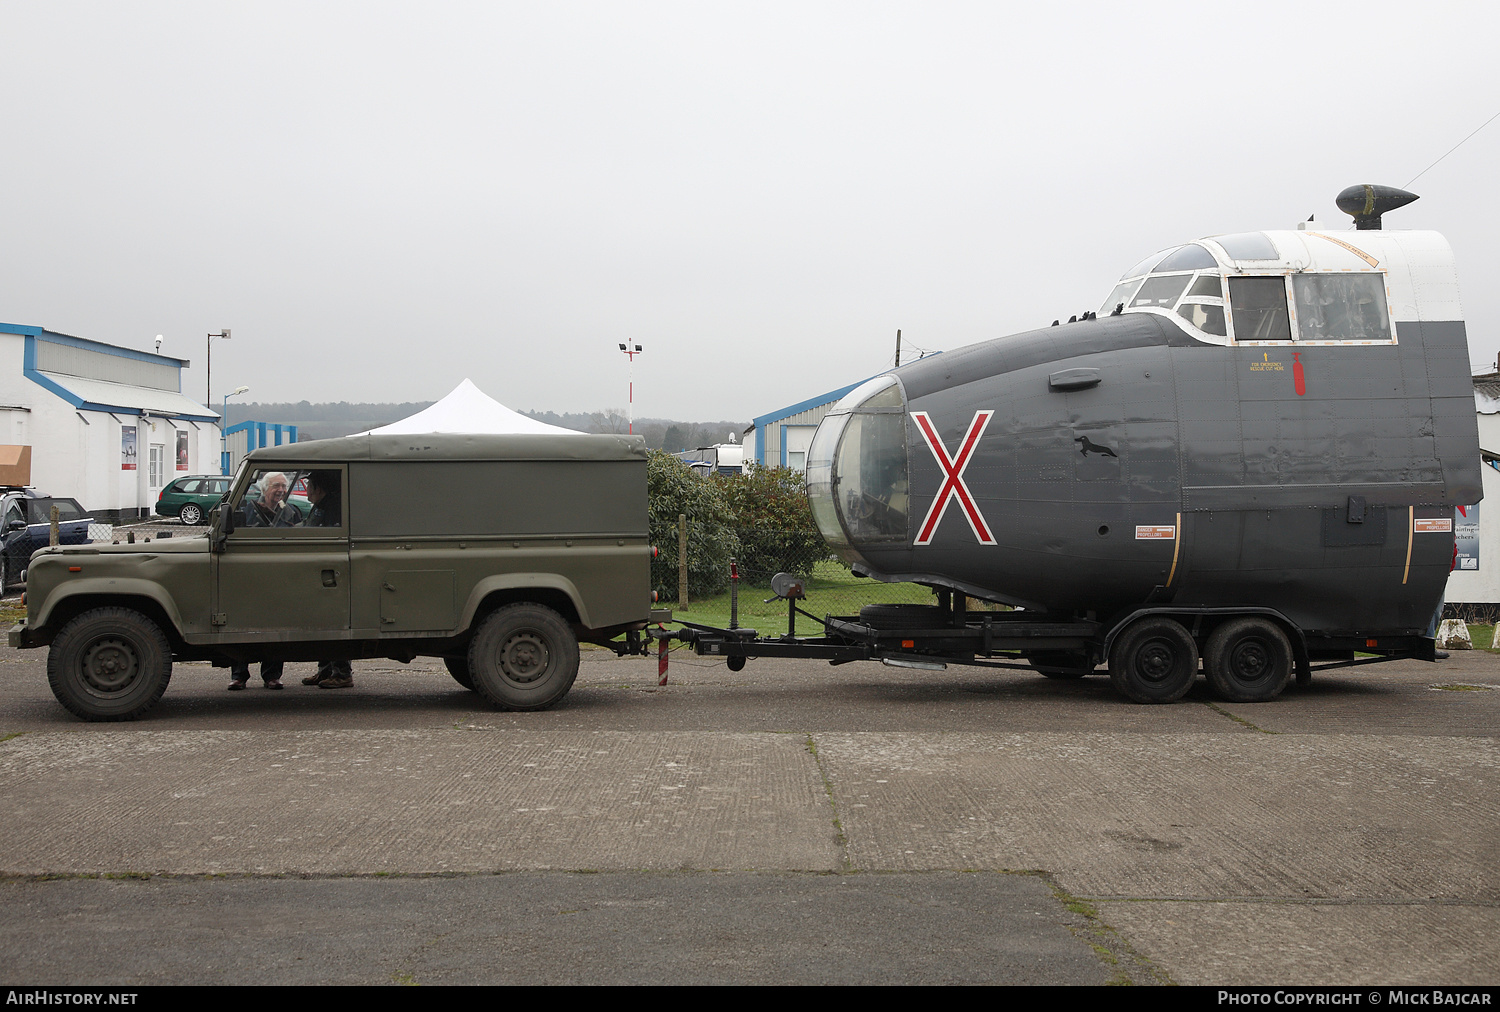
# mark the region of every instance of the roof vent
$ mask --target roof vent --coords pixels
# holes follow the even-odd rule
[[[1386,212],[1399,208],[1419,199],[1418,195],[1393,187],[1368,184],[1350,186],[1340,192],[1335,200],[1338,208],[1353,217],[1357,230],[1377,230],[1382,228],[1382,215]]]

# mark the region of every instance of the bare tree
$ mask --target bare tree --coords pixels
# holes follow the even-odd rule
[[[623,434],[630,430],[626,410],[613,407],[608,407],[590,414],[590,431],[598,433],[613,434]]]

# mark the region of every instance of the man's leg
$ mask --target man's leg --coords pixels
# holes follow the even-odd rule
[[[229,691],[242,690],[246,687],[249,676],[249,665],[245,662],[234,662],[231,667],[231,681],[228,687]]]
[[[266,688],[273,689],[281,689],[282,685],[280,680],[284,669],[284,661],[277,660],[261,662],[261,675]]]
[[[327,661],[327,674],[318,684],[320,688],[335,688],[352,687],[353,683],[351,662],[346,660]]]

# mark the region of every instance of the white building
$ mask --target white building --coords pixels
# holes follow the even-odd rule
[[[181,392],[181,374],[189,361],[51,332],[38,326],[0,325],[0,443],[32,446],[31,484],[47,494],[75,498],[98,519],[112,521],[150,513],[162,485],[184,474],[218,473],[220,469],[219,415]]]
[[[1457,532],[1460,538],[1457,564],[1449,579],[1445,599],[1448,604],[1500,606],[1500,519],[1500,456],[1500,372],[1488,372],[1473,377],[1481,455],[1484,465],[1481,469],[1484,497],[1483,504],[1465,509],[1468,516],[1457,517]],[[1465,539],[1466,527],[1471,531],[1477,519],[1477,539]]]

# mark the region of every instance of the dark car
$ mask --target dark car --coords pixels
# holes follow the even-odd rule
[[[179,477],[161,489],[155,511],[160,516],[178,516],[184,525],[198,525],[204,522],[212,508],[217,505],[230,488],[233,480],[232,476],[209,475]]]
[[[3,518],[3,530],[0,534],[0,587],[7,587],[18,582],[33,553],[50,543],[51,508],[55,504],[59,509],[60,544],[69,545],[88,544],[91,519],[75,499],[40,496],[35,490],[12,488],[0,495],[0,514]]]

